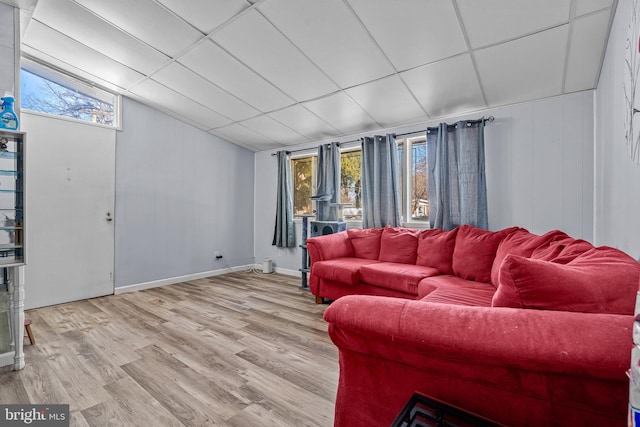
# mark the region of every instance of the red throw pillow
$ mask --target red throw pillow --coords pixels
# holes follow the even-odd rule
[[[372,228],[370,229],[348,229],[347,232],[349,238],[354,249],[354,254],[356,258],[378,260],[380,249],[380,240],[383,229],[381,228]]]
[[[497,250],[495,258],[492,265],[491,274],[491,283],[497,286],[498,282],[498,275],[502,262],[506,256],[510,254],[523,256],[529,258],[535,251],[549,246],[550,243],[568,237],[564,232],[557,230],[550,231],[541,236],[531,233],[523,228],[506,236],[500,243]]]
[[[452,262],[453,255],[458,228],[450,231],[446,231],[441,229],[435,229],[425,230],[419,233],[418,240],[417,258],[416,263],[418,265],[433,267],[439,270],[442,274],[449,275],[453,275]]]
[[[405,228],[396,228],[388,226],[383,229],[381,238],[379,259],[380,261],[401,263],[408,264],[415,264],[417,255],[418,237],[419,231]]]
[[[501,264],[498,288],[492,300],[492,306],[594,313],[604,313],[630,315],[634,313],[635,298],[640,278],[640,263],[617,249],[606,247],[602,247],[589,250],[568,263],[564,264],[512,255],[507,256]]]
[[[468,225],[460,226],[457,234],[452,263],[453,271],[455,275],[464,279],[488,283],[491,279],[491,270],[498,246],[505,237],[512,232],[519,229],[517,226],[494,232]]]

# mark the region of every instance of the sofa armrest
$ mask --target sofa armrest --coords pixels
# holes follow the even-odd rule
[[[320,261],[344,257],[353,257],[354,251],[346,230],[341,232],[322,236],[313,237],[306,240],[307,248],[312,263],[316,261]]]
[[[608,379],[623,380],[630,363],[633,316],[485,307],[470,307],[372,296],[352,295],[338,299],[325,311],[324,318],[329,324],[329,333],[334,343],[340,348],[373,355],[412,365],[422,360],[420,355],[463,363],[472,361],[476,365],[499,366],[546,373],[551,372]]]

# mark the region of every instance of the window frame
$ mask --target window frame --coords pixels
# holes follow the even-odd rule
[[[411,181],[412,159],[413,152],[412,147],[414,143],[425,143],[425,151],[426,149],[426,134],[422,131],[405,135],[401,138],[396,140],[398,146],[402,145],[402,155],[399,159],[401,174],[399,178],[402,190],[401,197],[401,210],[403,221],[403,225],[408,228],[419,229],[430,229],[430,224],[429,220],[425,221],[418,221],[412,220],[411,213],[411,201],[412,185]],[[427,168],[428,166],[428,158],[427,160]],[[428,181],[427,186],[428,189]]]
[[[32,114],[68,121],[106,128],[109,129],[122,130],[122,95],[59,69],[51,65],[36,61],[28,57],[22,56],[19,70],[20,74],[23,70],[58,85],[63,86],[87,96],[113,105],[114,124],[104,124],[51,113],[44,112],[27,108],[22,105],[22,99],[19,100],[20,104],[20,110]]]

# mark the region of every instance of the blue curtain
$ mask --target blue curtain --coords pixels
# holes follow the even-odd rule
[[[436,128],[428,128],[427,133],[428,184],[429,218],[431,227],[449,230],[463,224],[469,224],[484,229],[488,229],[487,196],[485,170],[484,137],[484,119],[474,121],[461,121],[453,125],[442,123]]]
[[[291,178],[291,173],[289,157],[287,151],[279,151],[277,154],[278,168],[277,199],[276,217],[274,235],[272,245],[282,248],[288,248],[295,247],[295,240],[293,214],[293,200]]]
[[[377,135],[373,137],[366,137],[362,139],[362,194],[363,216],[363,228],[375,228],[390,225],[394,227],[402,225],[399,184],[398,175],[399,171],[396,139],[392,133],[385,136]]]
[[[317,174],[317,186],[315,199],[317,200],[316,211],[316,219],[319,221],[338,221],[338,207],[330,205],[340,203],[340,156],[339,145],[336,141],[332,143],[320,145],[318,149]]]

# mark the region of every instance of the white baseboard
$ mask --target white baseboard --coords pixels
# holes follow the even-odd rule
[[[231,272],[235,272],[248,270],[252,268],[261,268],[261,266],[250,264],[246,265],[238,266],[233,267],[203,272],[187,275],[174,277],[153,281],[117,287],[114,290],[114,294],[119,294],[164,286],[183,282],[193,280],[225,274]]]
[[[276,267],[275,267],[274,271],[277,273],[291,276],[300,277],[301,277],[301,272],[298,270],[294,270]],[[260,268],[261,270],[261,267],[257,267]]]

